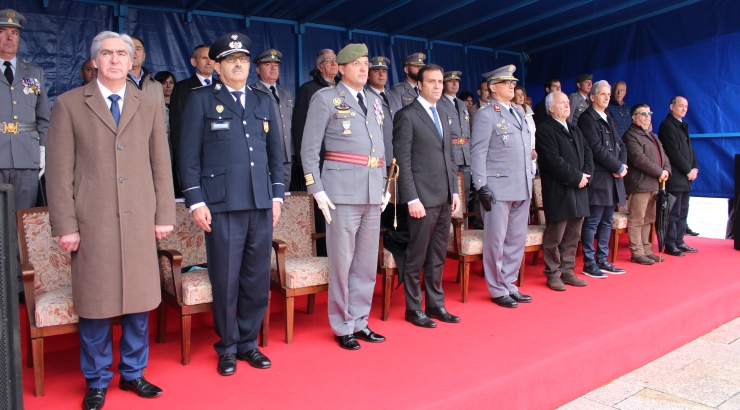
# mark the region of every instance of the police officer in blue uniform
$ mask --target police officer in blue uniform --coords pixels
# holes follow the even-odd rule
[[[216,40],[210,48],[209,57],[216,62],[214,67],[223,83],[198,88],[191,91],[183,113],[179,154],[181,179],[185,199],[195,221],[205,232],[210,282],[212,286],[214,327],[219,339],[214,347],[219,357],[217,369],[222,376],[235,374],[237,359],[246,361],[253,367],[265,369],[272,364],[258,349],[256,339],[268,302],[272,227],[278,222],[284,191],[282,140],[269,94],[247,86],[251,40],[242,33],[229,33]]]

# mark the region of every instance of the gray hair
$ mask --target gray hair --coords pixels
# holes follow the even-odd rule
[[[108,31],[103,31],[96,35],[93,40],[90,51],[91,51],[91,59],[95,59],[98,55],[103,41],[109,39],[121,39],[126,45],[129,53],[129,57],[133,59],[134,49],[134,45],[133,41],[131,37],[125,34],[119,34],[114,32]]]
[[[605,80],[600,80],[593,84],[590,93],[589,91],[589,95],[594,95],[598,94],[598,90],[601,86],[605,86],[609,88],[609,89],[611,93],[611,85]]]
[[[566,95],[563,92],[559,91],[553,91],[547,95],[545,99],[545,104],[546,112],[549,116],[550,114],[550,109],[554,104],[554,97],[558,94],[562,94]]]
[[[335,52],[331,49],[327,48],[319,51],[316,57],[316,67],[318,68],[323,61],[324,60],[323,55],[327,53],[333,53]]]

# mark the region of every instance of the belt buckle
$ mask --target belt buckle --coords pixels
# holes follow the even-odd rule
[[[458,141],[458,145],[464,145],[465,141],[465,139],[463,138],[459,138]]]
[[[377,168],[378,166],[378,157],[368,157],[368,161],[367,166],[370,168]]]
[[[17,122],[13,123],[9,123],[3,122],[3,133],[7,133],[18,134],[19,132],[19,123]]]

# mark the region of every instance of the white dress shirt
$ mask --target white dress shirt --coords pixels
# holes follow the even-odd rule
[[[208,79],[212,85],[213,83],[212,75],[211,77],[204,77],[197,73],[196,74],[197,78],[198,78],[202,85],[210,85],[205,82],[206,79]]]
[[[6,60],[0,59],[0,67],[3,71],[3,74],[6,68],[4,65],[5,61],[10,61],[11,65],[11,69],[15,78],[15,74],[17,70],[17,56],[15,56],[10,60]]]
[[[121,98],[118,100],[119,112],[122,113],[123,111],[124,100],[126,88],[125,82],[122,89],[116,92],[110,90],[105,87],[98,79],[96,81],[105,101],[106,101],[109,110],[110,110],[112,102],[108,97],[113,94],[117,94]]]

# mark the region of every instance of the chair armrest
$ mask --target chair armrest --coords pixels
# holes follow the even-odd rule
[[[23,289],[24,291],[29,324],[33,327],[36,327],[35,320],[35,297],[34,280],[35,270],[33,264],[29,263],[21,263],[20,267],[22,272]]]
[[[158,250],[158,258],[163,256],[167,258],[170,262],[173,280],[173,285],[178,303],[183,303],[182,280],[181,266],[183,257],[180,251],[168,249]],[[160,280],[162,289],[164,289],[164,272],[160,263],[159,265],[160,271]]]
[[[481,212],[476,211],[474,212],[464,212],[463,214],[463,218],[468,218],[476,216],[480,216],[481,214]]]
[[[285,274],[285,265],[286,251],[288,246],[286,242],[282,240],[278,239],[272,239],[272,246],[275,251],[276,255],[276,262],[279,280],[280,280],[281,287],[285,287],[286,283]]]

